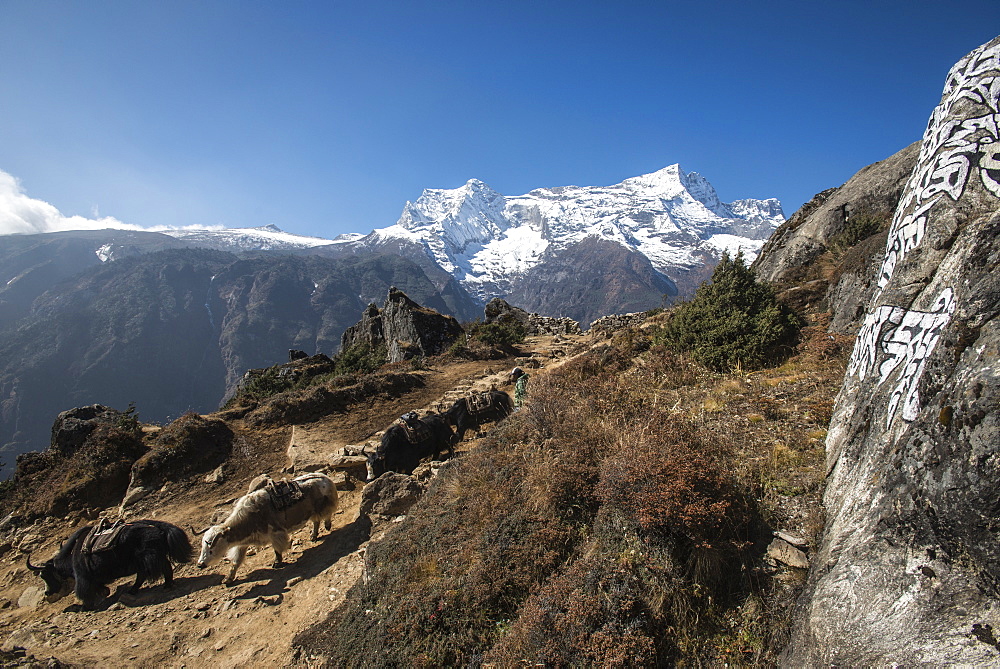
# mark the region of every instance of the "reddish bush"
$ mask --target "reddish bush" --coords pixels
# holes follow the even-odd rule
[[[659,656],[653,617],[644,605],[638,592],[638,582],[629,571],[606,560],[581,560],[550,580],[527,600],[517,620],[484,658],[485,662],[505,666],[526,665],[623,667],[656,665]]]
[[[693,428],[677,417],[664,414],[646,426],[647,431],[632,449],[609,458],[602,463],[598,493],[602,501],[615,507],[634,520],[645,533],[685,537],[697,546],[711,546],[717,542],[735,539],[738,528],[745,528],[749,517],[746,502],[710,445],[700,441]]]

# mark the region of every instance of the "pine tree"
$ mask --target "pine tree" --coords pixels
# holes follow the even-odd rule
[[[737,366],[747,369],[758,368],[780,359],[795,342],[802,323],[795,313],[777,302],[774,292],[768,284],[760,283],[739,252],[734,259],[725,253],[713,273],[711,282],[700,285],[692,301],[681,304],[661,333],[662,342],[672,349],[686,353],[705,366],[718,371],[727,371]]]

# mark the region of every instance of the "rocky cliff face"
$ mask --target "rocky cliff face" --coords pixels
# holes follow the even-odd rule
[[[759,277],[774,284],[781,300],[803,313],[831,311],[831,330],[852,333],[857,329],[873,285],[874,267],[881,261],[888,227],[918,155],[920,142],[915,142],[887,159],[863,168],[842,186],[825,190],[817,194],[778,228],[764,246],[753,266]]]
[[[389,361],[396,362],[420,355],[429,356],[441,353],[464,333],[456,318],[419,305],[398,289],[391,287],[381,311],[372,303],[365,309],[359,322],[345,331],[340,346],[344,350],[358,344],[364,344],[373,348],[385,345]]]
[[[1000,511],[996,483],[1000,476],[1000,434],[998,428],[1000,393],[1000,241],[1000,41],[999,37],[963,58],[948,74],[941,103],[934,110],[920,148],[919,157],[893,218],[849,367],[835,407],[827,442],[828,483],[824,499],[828,521],[800,607],[798,625],[784,659],[789,666],[916,664],[992,665],[1000,661],[1000,645],[992,631],[1000,625]]]

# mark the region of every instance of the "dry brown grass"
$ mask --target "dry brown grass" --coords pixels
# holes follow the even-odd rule
[[[427,665],[492,663],[501,666],[532,664],[603,666],[677,664],[761,666],[775,664],[785,636],[790,590],[773,582],[761,558],[773,528],[814,537],[822,526],[823,439],[832,401],[843,372],[845,346],[834,349],[816,332],[806,333],[800,353],[777,369],[735,374],[715,374],[650,344],[644,333],[632,331],[548,373],[533,375],[528,404],[442,474],[405,522],[369,550],[370,576],[329,619],[298,639],[308,652],[331,657],[378,658],[378,663]]]

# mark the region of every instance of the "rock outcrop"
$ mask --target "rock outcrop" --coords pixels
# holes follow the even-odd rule
[[[999,37],[963,58],[949,72],[940,104],[934,110],[920,148],[919,157],[891,223],[874,286],[841,391],[837,399],[827,441],[828,482],[824,499],[828,520],[797,615],[797,625],[784,659],[789,666],[997,665],[1000,654],[992,629],[1000,629],[1000,512],[996,484],[1000,477],[1000,318],[1000,116],[1000,41]]]
[[[122,415],[121,411],[99,404],[75,408],[59,413],[52,426],[51,449],[65,455],[69,455],[77,451],[98,426],[103,424],[107,425],[114,424]]]
[[[358,323],[346,330],[342,337],[341,346],[342,351],[358,344],[364,344],[373,348],[386,346],[389,362],[396,362],[420,355],[429,356],[441,353],[465,332],[455,318],[421,306],[409,298],[401,291],[392,286],[381,310],[374,304],[369,304]]]
[[[855,333],[871,292],[874,267],[881,259],[890,222],[917,158],[920,142],[916,142],[886,159],[863,168],[840,187],[824,190],[794,213],[772,236],[764,246],[753,267],[759,278],[773,284],[781,300],[801,313],[831,311],[831,331]]]
[[[512,318],[524,325],[527,335],[550,335],[581,334],[582,332],[578,322],[568,317],[553,317],[530,313],[519,307],[513,306],[501,298],[494,298],[486,306],[484,310],[484,323],[500,322],[505,319]]]

